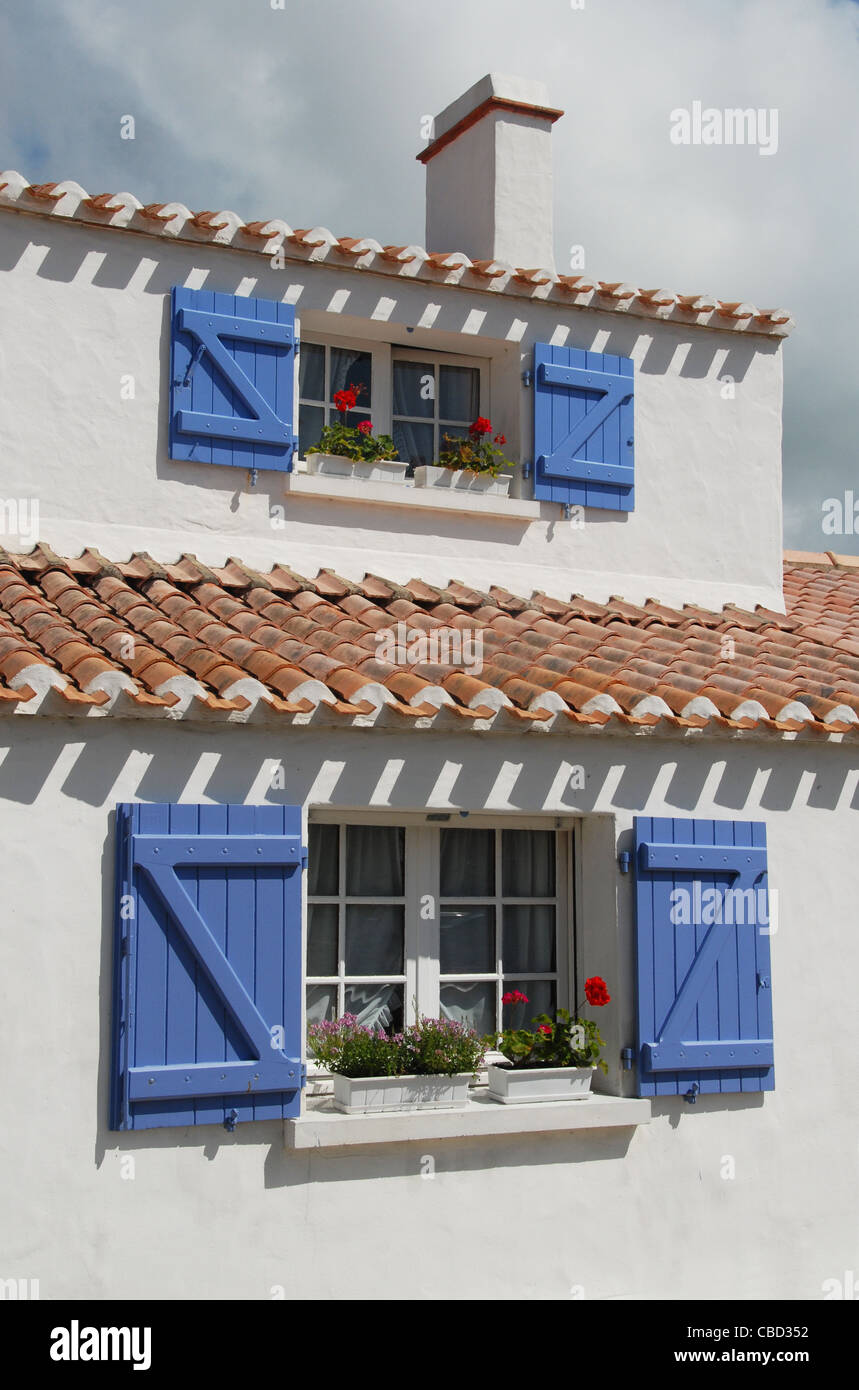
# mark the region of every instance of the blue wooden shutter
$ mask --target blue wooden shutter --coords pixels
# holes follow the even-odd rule
[[[300,807],[286,806],[134,804],[117,809],[117,863],[114,988],[114,1057],[111,1104],[111,1128],[134,1129],[297,1116],[303,1082],[301,1022],[301,872],[306,856],[301,844]]]
[[[696,1088],[701,1094],[773,1090],[773,1039],[765,824],[756,822],[638,817],[636,821],[637,1009],[638,1077],[640,1095],[684,1095]]]
[[[534,494],[536,499],[621,511],[634,509],[634,440],[633,436],[634,398],[633,361],[629,358],[537,342],[534,360],[535,415],[534,420]]]
[[[176,287],[172,290],[169,445],[171,458],[237,467],[290,471],[297,444],[295,425],[295,306],[258,298]]]

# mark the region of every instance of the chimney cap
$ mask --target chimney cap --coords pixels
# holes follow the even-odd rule
[[[545,83],[515,76],[491,73],[486,75],[444,109],[434,120],[434,138],[428,146],[415,157],[424,164],[490,111],[501,109],[538,118],[553,123],[565,113],[561,110],[547,105],[548,95]]]

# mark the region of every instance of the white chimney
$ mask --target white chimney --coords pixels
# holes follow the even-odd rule
[[[548,106],[545,84],[516,77],[489,73],[435,118],[432,141],[417,158],[426,165],[426,246],[429,251],[463,251],[473,260],[499,260],[520,268],[554,268],[551,126],[564,112]]]

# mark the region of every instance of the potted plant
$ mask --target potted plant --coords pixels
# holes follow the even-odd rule
[[[460,1109],[466,1105],[468,1087],[483,1059],[485,1046],[474,1031],[450,1020],[422,1017],[399,1033],[391,1034],[359,1024],[356,1016],[348,1013],[336,1020],[312,1024],[308,1030],[308,1044],[317,1061],[333,1074],[334,1108],[348,1115],[422,1109]]]
[[[334,403],[341,417],[336,423],[324,426],[319,442],[307,449],[307,464],[309,472],[332,474],[379,481],[404,482],[408,463],[396,460],[396,446],[389,435],[373,436],[372,423],[368,418],[354,426],[347,424],[346,418],[349,411],[354,409],[363,386],[351,384],[348,388],[335,392]]]
[[[503,454],[502,449],[507,437],[500,433],[492,434],[491,420],[479,416],[469,428],[467,438],[455,438],[445,434],[444,447],[440,452],[438,464],[417,467],[414,475],[416,487],[436,486],[477,491],[487,494],[508,495],[512,472],[502,473],[502,468],[512,469],[513,465]]]
[[[608,1070],[600,1055],[604,1042],[594,1021],[572,1017],[566,1009],[558,1009],[554,1018],[542,1013],[534,1019],[535,1031],[508,1029],[501,1033],[494,1044],[507,1060],[504,1064],[492,1064],[487,1069],[488,1089],[492,1099],[504,1104],[585,1099],[589,1097],[593,1073],[598,1065],[604,1072]],[[585,982],[586,1001],[597,1008],[611,1001],[605,982],[596,975]],[[527,996],[517,990],[503,996],[502,1003],[528,1003]]]

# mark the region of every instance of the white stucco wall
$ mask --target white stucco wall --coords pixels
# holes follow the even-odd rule
[[[0,211],[0,377],[2,381],[0,499],[37,499],[41,538],[62,553],[94,545],[113,560],[144,548],[164,562],[187,550],[214,565],[234,554],[258,569],[280,560],[313,577],[323,565],[359,580],[367,567],[401,582],[415,575],[442,585],[455,577],[483,589],[499,581],[527,596],[537,588],[566,598],[573,591],[601,601],[618,592],[630,600],[781,606],[781,361],[779,341],[761,335],[704,329],[613,313],[459,287],[295,261],[277,271],[260,255]],[[296,302],[304,338],[326,333],[391,345],[471,354],[491,361],[490,415],[509,440],[510,457],[531,460],[533,395],[520,384],[536,340],[632,356],[636,363],[636,509],[630,514],[588,509],[581,529],[564,520],[560,506],[541,503],[534,518],[445,514],[368,500],[365,506],[286,494],[283,476],[267,470],[252,491],[245,471],[168,460],[169,290],[174,283]],[[6,548],[20,547],[1,510]],[[377,429],[387,426],[385,403],[373,408]],[[134,399],[122,399],[123,377],[134,378]],[[733,399],[721,383],[726,375],[735,380]]]
[[[853,908],[858,756],[853,748],[759,741],[682,743],[660,738],[493,736],[241,729],[101,719],[74,721],[20,716],[0,726],[0,832],[5,864],[0,936],[0,1047],[4,1069],[0,1164],[1,1277],[39,1278],[41,1297],[267,1299],[276,1285],[291,1299],[349,1298],[360,1290],[372,1298],[568,1297],[576,1285],[588,1299],[748,1298],[818,1299],[824,1283],[855,1267],[854,984],[859,958]],[[780,893],[779,929],[772,939],[776,1066],[774,1093],[654,1101],[652,1123],[638,1128],[297,1154],[285,1152],[280,1124],[116,1134],[107,1129],[112,918],[112,807],[120,800],[264,801],[271,758],[283,762],[287,788],[269,797],[349,809],[388,804],[396,811],[445,808],[583,815],[586,864],[581,904],[587,968],[607,975],[613,984],[607,1031],[614,1044],[632,1042],[632,878],[619,875],[612,857],[636,813],[766,819],[771,883]],[[571,765],[586,769],[585,790],[568,790]],[[425,1153],[437,1163],[432,1180],[420,1177]],[[123,1154],[135,1158],[134,1180],[123,1180]],[[722,1178],[724,1156],[735,1158],[736,1178]]]

